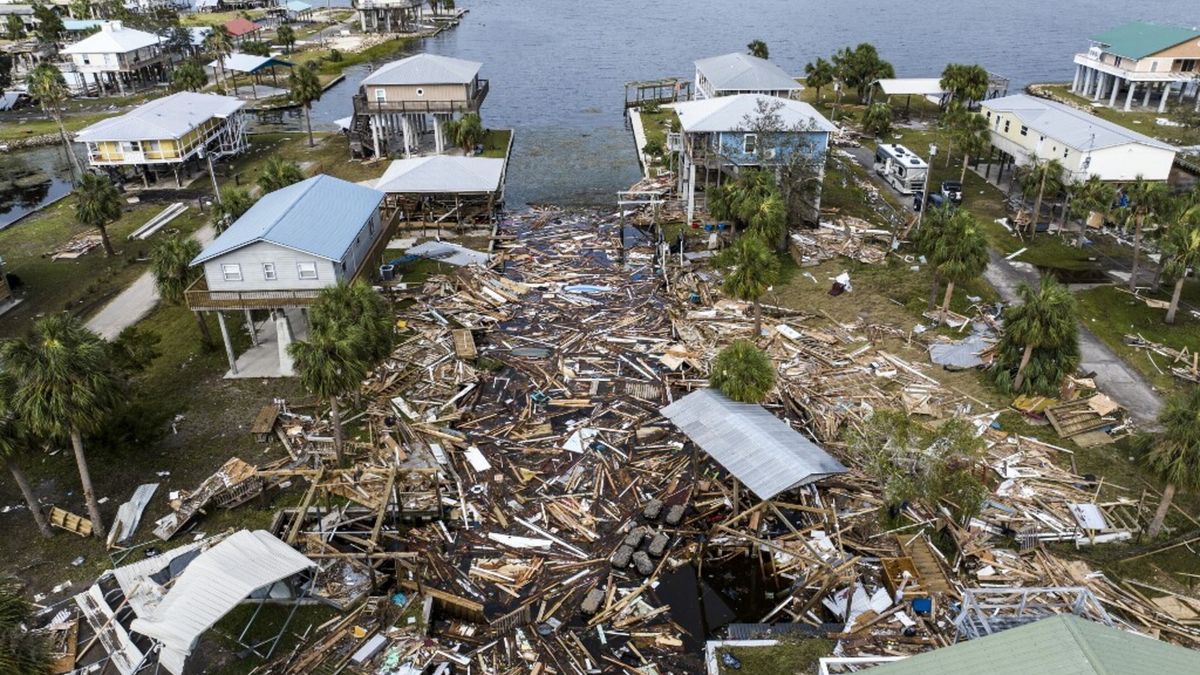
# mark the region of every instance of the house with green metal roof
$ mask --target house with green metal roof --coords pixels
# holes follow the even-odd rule
[[[944,648],[870,668],[871,675],[962,675],[970,673],[987,673],[991,675],[1027,675],[1031,673],[1052,673],[1066,675],[1168,675],[1200,672],[1200,652],[1103,625],[1071,614],[1052,617]]]
[[[1190,98],[1193,106],[1200,107],[1200,29],[1138,21],[1123,25],[1091,36],[1088,52],[1074,55],[1076,67],[1071,91],[1113,107],[1121,106],[1127,111],[1136,105],[1164,112],[1173,94],[1181,102]]]

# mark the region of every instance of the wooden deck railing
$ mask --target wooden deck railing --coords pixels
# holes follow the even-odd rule
[[[199,277],[185,292],[185,299],[190,310],[197,311],[254,309],[267,309],[311,306],[316,300],[321,289],[302,290],[216,291],[208,290],[205,277]]]
[[[489,91],[489,81],[485,79],[480,79],[474,96],[467,100],[430,100],[408,101],[379,101],[365,97],[360,93],[353,96],[353,109],[356,114],[393,113],[431,113],[475,112],[480,108]]]

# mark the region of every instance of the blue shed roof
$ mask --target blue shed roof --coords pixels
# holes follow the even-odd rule
[[[341,260],[366,221],[379,206],[385,196],[383,192],[322,174],[265,195],[223,233],[205,247],[191,264],[196,265],[257,242],[267,242],[337,262]]]

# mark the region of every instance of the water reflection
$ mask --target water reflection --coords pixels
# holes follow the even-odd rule
[[[71,192],[70,165],[64,150],[56,145],[22,151],[0,154],[0,229],[8,226],[42,205]]]

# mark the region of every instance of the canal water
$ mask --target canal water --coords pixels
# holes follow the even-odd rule
[[[637,180],[639,172],[622,114],[623,82],[667,76],[690,76],[694,59],[741,50],[752,38],[768,42],[772,60],[791,73],[802,74],[804,63],[865,40],[874,44],[902,77],[937,77],[946,62],[978,63],[1011,80],[1013,92],[1031,82],[1068,80],[1073,72],[1072,55],[1087,46],[1086,36],[1135,19],[1192,26],[1196,21],[1194,0],[1140,0],[1136,4],[1076,0],[1018,4],[1008,7],[981,0],[928,0],[919,4],[872,0],[689,0],[580,2],[575,0],[458,0],[470,13],[460,26],[415,47],[435,53],[480,61],[492,87],[482,112],[486,125],[517,130],[508,183],[508,203],[514,207],[530,202],[554,202],[570,205],[612,204],[615,192]],[[350,97],[370,67],[348,68],[345,80],[325,93],[314,109],[314,122],[331,130],[334,120],[350,115]],[[347,5],[349,0],[331,0],[332,6]]]

